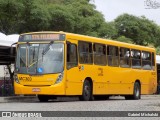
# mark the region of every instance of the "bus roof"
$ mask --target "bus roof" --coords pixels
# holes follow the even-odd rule
[[[149,47],[138,45],[127,43],[113,40],[101,38],[94,37],[90,36],[77,34],[73,33],[70,33],[61,31],[57,32],[59,31],[43,31],[39,32],[32,32],[21,34],[22,35],[32,34],[45,33],[51,33],[64,34],[66,35],[66,39],[70,39],[84,41],[97,43],[101,43],[105,44],[118,46],[123,47],[131,48],[133,49],[137,49],[135,48],[142,50],[146,50],[155,51],[155,48]]]
[[[118,46],[131,48],[135,49],[133,48],[137,49],[136,48],[143,50],[144,48],[146,50],[147,49],[148,50],[155,51],[155,48],[149,47],[138,45],[133,44],[129,43],[122,42],[108,39],[94,37],[83,35],[75,34],[71,33],[67,33],[65,32],[66,35],[68,39],[72,39],[75,38],[82,41],[84,40],[85,41],[99,43],[104,43],[105,44]]]

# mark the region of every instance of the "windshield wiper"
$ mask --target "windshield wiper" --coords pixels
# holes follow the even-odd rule
[[[42,53],[42,55],[44,55],[49,51],[50,47],[53,43],[53,41],[51,41],[45,48]]]
[[[42,57],[37,59],[37,60],[31,63],[28,67],[29,68],[35,64],[40,60],[44,61],[43,60],[43,56],[50,50],[50,46],[54,43],[53,42],[52,40],[43,50],[42,53]],[[33,57],[34,59],[35,54],[35,50],[34,48]]]

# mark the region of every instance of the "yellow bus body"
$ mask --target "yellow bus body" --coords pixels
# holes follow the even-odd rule
[[[18,78],[25,78],[22,80],[20,80],[20,83],[14,82],[15,94],[34,95],[36,94],[41,95],[62,95],[67,96],[78,95],[82,95],[83,85],[85,79],[87,79],[91,80],[93,84],[92,93],[94,95],[131,95],[133,94],[134,84],[138,80],[141,85],[141,94],[153,94],[156,92],[157,86],[157,82],[156,63],[154,70],[146,70],[140,69],[126,68],[119,67],[121,66],[114,67],[106,65],[104,66],[92,64],[80,64],[78,61],[78,66],[72,68],[68,70],[66,67],[66,43],[65,45],[65,53],[64,74],[63,78],[61,82],[57,84],[55,84],[55,82],[58,76],[58,74],[46,74],[37,76],[25,74],[17,74]],[[62,33],[66,35],[66,39],[64,43],[67,41],[76,44],[78,47],[78,40],[82,41],[94,43],[98,43],[108,45],[112,45],[120,47],[124,47],[132,49],[137,49],[141,51],[145,50],[143,51],[153,52],[155,56],[155,49],[147,47],[115,41],[98,38],[86,36],[75,34],[63,32],[55,32],[58,33]],[[54,32],[42,32],[45,33],[56,33]],[[25,79],[27,78],[31,78],[31,81]],[[30,34],[36,34],[34,33],[27,33]],[[20,42],[17,44],[21,44]]]

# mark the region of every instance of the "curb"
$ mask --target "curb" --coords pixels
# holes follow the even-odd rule
[[[38,98],[36,97],[38,96],[7,96],[3,97],[0,97],[0,103],[11,102],[39,102]],[[78,97],[57,97],[57,99],[51,99],[51,101],[59,101],[63,102],[72,101],[78,101],[79,100]]]
[[[38,101],[38,98],[35,96],[9,96],[5,97],[0,97],[0,102],[29,102],[34,101],[32,102],[37,101]]]
[[[36,97],[38,96],[7,96],[3,97],[0,97],[0,103],[11,102],[39,102],[38,98]],[[53,99],[53,101],[65,101],[63,102],[68,101],[75,101],[80,100],[76,97],[57,97],[57,99]]]

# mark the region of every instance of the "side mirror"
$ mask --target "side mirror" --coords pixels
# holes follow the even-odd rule
[[[10,58],[11,62],[12,64],[12,60],[14,59],[15,48],[12,46],[14,45],[18,44],[16,43],[18,42],[14,43],[11,45],[10,52],[10,56],[11,60]]]

